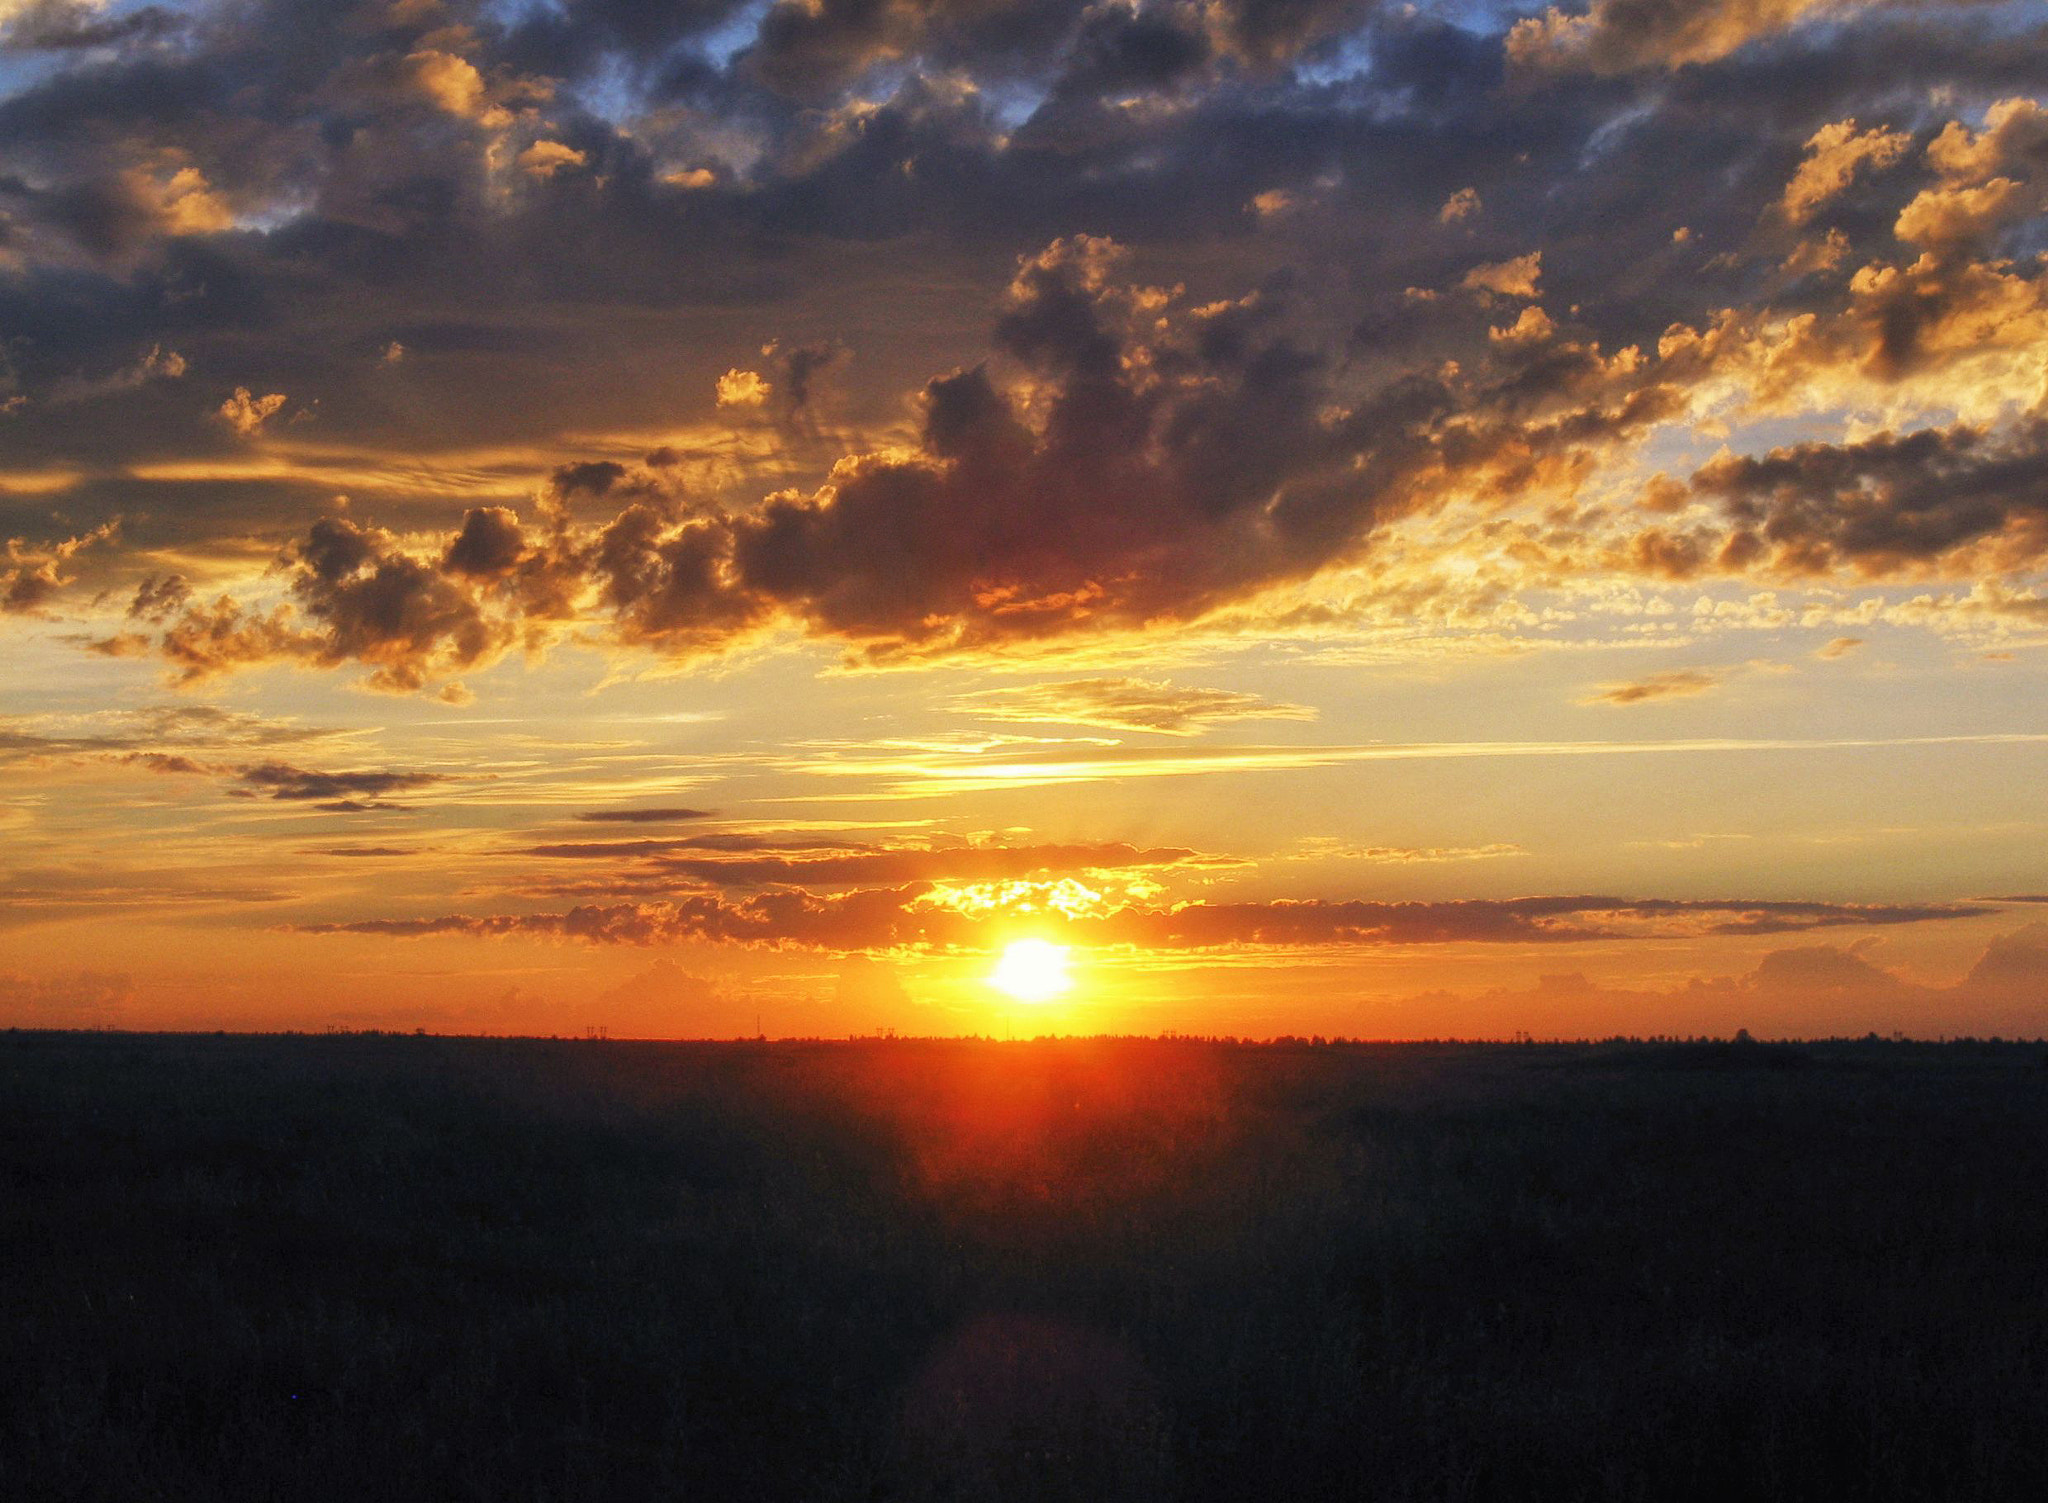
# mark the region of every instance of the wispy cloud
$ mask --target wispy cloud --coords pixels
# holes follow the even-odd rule
[[[1248,692],[1177,686],[1167,682],[1129,678],[1090,678],[982,691],[958,697],[954,706],[978,718],[1005,722],[1083,725],[1185,736],[1199,734],[1217,725],[1259,719],[1312,720],[1317,713],[1308,707],[1271,701]]]
[[[1581,704],[1631,705],[1660,699],[1697,696],[1718,688],[1731,675],[1726,669],[1678,669],[1653,674],[1639,680],[1607,685],[1581,700]]]
[[[1762,752],[1792,753],[1927,746],[2024,746],[2048,744],[2048,731],[1923,737],[1795,738],[1726,737],[1661,740],[1493,741],[1203,748],[1159,747],[1068,748],[1023,754],[1007,747],[918,756],[854,750],[789,759],[788,770],[831,780],[861,778],[877,785],[857,793],[792,795],[798,803],[822,799],[925,798],[954,793],[1118,780],[1254,772],[1277,772],[1385,761],[1440,761],[1506,758],[1675,756]]]

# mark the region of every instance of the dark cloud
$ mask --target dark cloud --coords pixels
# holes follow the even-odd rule
[[[526,543],[515,514],[504,507],[472,508],[443,558],[442,567],[449,573],[483,579],[499,579],[512,572],[526,553]]]
[[[1694,489],[1721,502],[1734,525],[1759,539],[1774,566],[1797,572],[1825,572],[1843,564],[1874,573],[1939,558],[1969,544],[2002,536],[2026,562],[2048,555],[2048,422],[2037,419],[2002,433],[1966,425],[1875,436],[1847,444],[1810,443],[1719,459],[1693,476]]]
[[[0,48],[12,51],[60,51],[107,47],[139,41],[152,42],[171,36],[186,25],[186,18],[160,6],[147,5],[110,17],[97,5],[81,0],[26,0],[0,28]]]
[[[446,780],[446,774],[376,770],[322,772],[273,761],[242,767],[236,774],[241,796],[296,802],[314,802],[318,808],[350,812],[404,807],[384,800],[381,795],[417,790]]]
[[[1035,424],[981,366],[927,383],[918,453],[850,456],[816,493],[775,495],[751,511],[711,510],[677,494],[657,470],[630,472],[611,461],[556,473],[556,493],[636,498],[593,533],[574,533],[558,510],[551,544],[528,548],[509,514],[474,512],[437,561],[404,550],[389,534],[340,518],[321,519],[291,552],[293,595],[312,627],[215,608],[194,611],[165,636],[165,648],[192,678],[245,654],[249,661],[365,662],[374,687],[415,690],[437,676],[488,663],[511,643],[517,614],[561,612],[580,576],[611,615],[619,640],[684,655],[717,650],[776,619],[793,619],[872,658],[950,652],[1197,616],[1255,591],[1307,575],[1358,550],[1381,519],[1419,504],[1414,488],[1445,464],[1447,436],[1429,432],[1456,404],[1438,382],[1403,380],[1339,411],[1326,362],[1286,334],[1273,291],[1167,315],[1170,294],[1118,279],[1119,248],[1086,236],[1057,243],[1021,264],[996,328],[997,343],[1027,370],[1044,416]],[[1488,401],[1526,410],[1544,385],[1598,382],[1597,353],[1565,343],[1542,373],[1518,350]],[[1580,431],[1541,441],[1563,445],[1649,420],[1648,408],[1579,417]],[[1456,435],[1457,464],[1485,467],[1501,440],[1466,427]],[[560,583],[560,590],[526,591],[533,578]]]
[[[152,574],[145,577],[137,587],[126,613],[131,618],[159,623],[190,602],[192,591],[187,581],[179,574],[160,575]]]
[[[617,640],[689,656],[791,621],[877,661],[1184,623],[1366,555],[1390,518],[1583,484],[1716,381],[1783,392],[1930,377],[1989,341],[2033,342],[2048,296],[2036,267],[2048,50],[2038,18],[1952,6],[1616,1],[1534,15],[1307,0],[1095,5],[1076,0],[843,0],[767,7],[598,0],[522,11],[455,0],[432,7],[267,1],[197,8],[173,44],[146,8],[109,17],[51,0],[23,12],[21,36],[103,36],[53,52],[0,102],[2,417],[26,473],[66,476],[60,532],[43,491],[0,489],[8,535],[73,540],[119,512],[124,541],[75,560],[23,541],[0,583],[11,610],[46,610],[67,581],[134,589],[148,562],[284,544],[293,610],[153,597],[154,647],[187,682],[252,663],[362,664],[375,687],[411,692],[484,667],[595,611]],[[1971,529],[1992,500],[1915,510],[1899,538],[1862,547],[1862,500],[1781,526],[1822,536],[1811,556],[1874,569]],[[663,436],[709,419],[717,374],[760,365],[779,454],[757,472]],[[1668,580],[1800,558],[1757,531],[1671,528],[1613,555],[1614,567]],[[234,390],[291,401],[242,435],[201,415]],[[106,383],[149,349],[193,376]],[[318,513],[341,491],[398,533]],[[890,394],[919,391],[918,428],[900,443]],[[1984,430],[1976,451],[2017,454],[2028,434]],[[1467,191],[1486,210],[1444,223],[1449,196]],[[1761,330],[1800,330],[1766,361]],[[991,341],[979,321],[1007,275]],[[1788,218],[1787,187],[1818,167]],[[134,630],[97,647],[133,656]]]

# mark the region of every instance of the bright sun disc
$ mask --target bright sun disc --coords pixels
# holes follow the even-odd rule
[[[1024,939],[1013,942],[1006,947],[990,979],[993,985],[1019,1001],[1031,1003],[1044,1002],[1068,990],[1072,984],[1068,974],[1069,948],[1041,939]]]

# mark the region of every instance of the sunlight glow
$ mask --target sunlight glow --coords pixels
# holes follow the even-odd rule
[[[1041,939],[1022,939],[1008,945],[990,979],[992,985],[1021,1002],[1042,1003],[1068,991],[1072,984],[1068,971],[1070,948]]]

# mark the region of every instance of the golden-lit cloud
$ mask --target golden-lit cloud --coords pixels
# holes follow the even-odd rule
[[[1483,263],[1468,270],[1460,280],[1460,288],[1507,297],[1530,298],[1537,296],[1541,270],[1542,250],[1535,250],[1521,256],[1497,263]]]
[[[261,431],[265,423],[285,405],[287,398],[284,393],[270,393],[256,398],[247,387],[237,387],[217,410],[219,417],[240,437],[251,438]]]
[[[924,949],[990,951],[1008,942],[1020,917],[1029,917],[1047,939],[1084,946],[1135,946],[1142,950],[1264,949],[1651,940],[1720,934],[1768,935],[1850,925],[1884,926],[1979,916],[1992,910],[1970,905],[1863,905],[1792,901],[1648,900],[1607,897],[1556,897],[1392,903],[1363,901],[1280,900],[1258,903],[1110,904],[1082,883],[1017,890],[999,888],[933,898],[925,888],[865,889],[825,894],[783,888],[738,899],[703,893],[660,902],[586,905],[559,912],[324,922],[295,926],[301,933],[377,935],[396,938],[533,936],[599,945],[650,945],[692,940],[741,945],[838,951]]]
[[[1673,67],[1716,60],[1757,39],[1807,22],[1854,12],[1883,0],[1595,0],[1585,11],[1576,14],[1551,5],[1540,15],[1517,19],[1508,35],[1505,48],[1511,62],[1522,68],[1609,73],[1649,67]]]
[[[564,170],[586,166],[588,162],[588,154],[558,141],[541,139],[520,150],[515,159],[517,166],[531,177],[546,179]]]
[[[1854,119],[1832,122],[1815,133],[1806,143],[1806,154],[1783,195],[1782,208],[1786,218],[1796,225],[1808,222],[1820,207],[1846,190],[1860,171],[1882,169],[1900,160],[1911,143],[1906,133],[1875,127],[1860,131]]]
[[[1167,682],[1126,678],[1092,678],[979,691],[955,701],[963,711],[981,719],[1004,722],[1079,725],[1176,735],[1197,735],[1215,726],[1248,720],[1316,718],[1313,709],[1270,701],[1238,691],[1177,686]]]
[[[716,386],[717,402],[720,407],[757,407],[763,405],[773,389],[757,372],[735,368],[728,371],[718,379]]]

